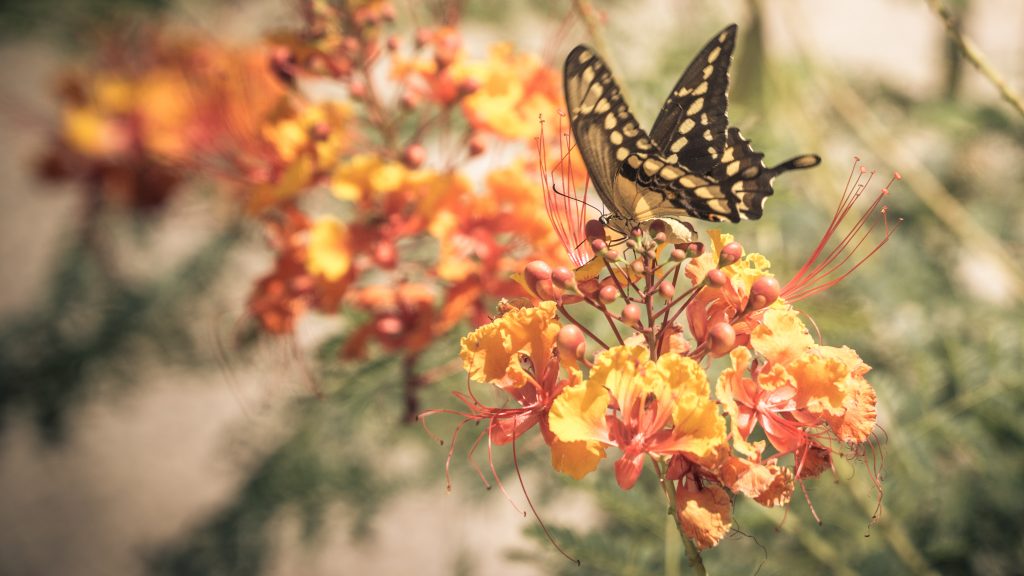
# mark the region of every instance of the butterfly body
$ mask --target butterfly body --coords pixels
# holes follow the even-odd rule
[[[726,115],[729,66],[735,42],[736,25],[725,28],[702,49],[677,82],[649,133],[642,128],[631,113],[611,72],[594,50],[581,44],[568,55],[565,66],[565,90],[572,132],[596,190],[607,210],[606,225],[623,234],[656,219],[679,221],[689,217],[713,221],[756,219],[761,216],[765,199],[773,193],[771,180],[782,171],[813,167],[821,161],[816,155],[802,155],[769,169],[763,164],[763,154],[754,151],[736,128],[729,127]]]

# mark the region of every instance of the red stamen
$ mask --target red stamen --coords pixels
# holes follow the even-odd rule
[[[589,191],[589,177],[585,180],[582,189],[576,185],[571,155],[574,145],[568,132],[562,125],[563,114],[559,115],[559,160],[548,173],[546,138],[544,132],[544,119],[540,118],[540,137],[536,139],[541,173],[541,182],[545,208],[554,229],[570,258],[576,266],[581,266],[593,258],[584,230],[587,214],[587,198]]]
[[[819,293],[841,282],[886,244],[903,219],[890,226],[887,206],[878,207],[882,200],[889,192],[889,186],[903,177],[896,171],[886,186],[882,187],[874,200],[854,223],[849,232],[831,249],[826,252],[826,248],[838,231],[840,224],[844,221],[870,184],[875,174],[859,164],[859,158],[854,157],[854,163],[838,206],[824,235],[807,261],[783,289],[781,296],[792,303]],[[884,230],[883,237],[866,254],[851,265],[847,264],[877,227],[878,220],[868,221],[875,214],[880,215]]]

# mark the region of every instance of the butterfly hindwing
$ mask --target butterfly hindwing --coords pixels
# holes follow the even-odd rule
[[[737,127],[728,128],[725,147],[721,155],[721,162],[714,168],[713,177],[726,200],[727,210],[698,211],[694,216],[707,220],[728,220],[734,222],[759,219],[762,215],[765,199],[773,194],[772,180],[779,174],[786,171],[813,167],[820,163],[820,158],[812,154],[798,156],[771,168],[765,166],[763,160],[764,154],[753,149],[749,140],[744,139]]]
[[[719,156],[726,144],[727,114],[729,74],[737,27],[733,23],[709,41],[684,72],[666,100],[651,130],[651,139],[662,155],[671,163],[681,165],[698,174],[708,174],[719,161]]]

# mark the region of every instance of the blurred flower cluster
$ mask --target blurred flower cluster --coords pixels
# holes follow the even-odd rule
[[[493,385],[518,405],[487,405],[476,392],[456,393],[465,409],[431,411],[424,414],[455,413],[468,422],[483,422],[488,445],[513,443],[535,425],[550,448],[552,467],[578,480],[595,471],[602,460],[611,457],[618,486],[627,491],[634,486],[649,462],[674,512],[680,533],[697,549],[713,547],[731,530],[733,498],[742,494],[767,507],[786,505],[797,488],[831,468],[834,457],[864,460],[881,496],[874,390],[865,377],[871,368],[851,348],[822,345],[793,304],[842,280],[888,240],[893,231],[881,202],[888,190],[886,186],[857,219],[850,213],[870,185],[873,173],[856,164],[834,220],[801,272],[784,285],[775,277],[765,256],[746,252],[730,235],[711,230],[709,246],[695,241],[671,243],[668,227],[659,221],[625,239],[611,240],[601,221],[592,220],[570,237],[585,236],[596,256],[592,264],[573,270],[540,260],[525,265],[521,278],[537,303],[520,307],[506,304],[499,317],[462,338],[461,357],[470,380]],[[571,183],[570,158],[564,152],[553,179]],[[552,210],[557,229],[573,228],[564,211]],[[573,195],[585,201],[571,186],[551,196]]]
[[[533,159],[538,115],[554,115],[562,106],[558,74],[534,55],[519,53],[509,44],[495,44],[482,59],[465,51],[458,28],[448,25],[423,25],[400,34],[394,7],[388,2],[306,0],[300,4],[301,26],[270,34],[263,45],[235,49],[191,37],[171,39],[169,34],[145,33],[128,45],[113,46],[93,68],[67,77],[60,92],[65,117],[41,166],[47,177],[74,180],[99,201],[116,201],[134,208],[159,208],[190,177],[212,178],[237,201],[239,215],[262,222],[276,259],[273,269],[255,283],[247,309],[263,330],[276,334],[292,334],[300,317],[310,309],[331,315],[344,310],[355,326],[340,352],[347,358],[365,357],[371,346],[412,358],[462,320],[481,325],[499,298],[521,294],[511,274],[533,258],[559,258],[560,243],[539,207],[544,200]]]

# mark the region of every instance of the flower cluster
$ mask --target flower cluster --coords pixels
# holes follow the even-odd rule
[[[260,222],[275,256],[274,267],[256,282],[248,301],[248,313],[263,332],[291,335],[302,315],[312,309],[328,315],[344,311],[354,322],[340,354],[350,358],[364,357],[373,346],[411,358],[463,320],[480,326],[499,298],[521,294],[511,275],[534,258],[560,258],[561,244],[544,215],[533,208],[543,202],[532,161],[536,118],[563,109],[558,73],[533,55],[521,53],[508,44],[496,44],[480,58],[464,49],[459,29],[449,25],[422,25],[405,37],[395,32],[396,9],[383,0],[300,1],[301,25],[244,48],[228,48],[207,40],[155,31],[105,51],[112,57],[67,80],[61,93],[65,118],[41,167],[48,177],[80,180],[99,202],[116,199],[138,208],[156,208],[193,177],[211,179],[230,194],[237,216]],[[453,15],[447,7],[438,22],[449,22]]]
[[[311,307],[330,314],[347,305],[370,314],[344,352],[360,356],[370,341],[413,353],[466,317],[481,324],[496,299],[518,293],[509,275],[533,258],[558,254],[560,244],[543,217],[530,208],[540,203],[541,193],[519,159],[495,167],[476,182],[462,168],[487,150],[490,139],[519,142],[525,153],[532,141],[516,123],[524,118],[558,110],[560,99],[555,71],[505,45],[496,46],[487,60],[473,60],[462,47],[459,30],[447,26],[418,28],[411,43],[388,31],[396,12],[388,2],[332,3],[313,1],[304,4],[302,29],[273,36],[272,69],[298,95],[313,92],[313,85],[333,84],[347,91],[347,114],[353,119],[344,131],[312,121],[310,129],[281,130],[281,134],[344,134],[349,143],[304,161],[311,166],[295,169],[295,189],[308,190],[322,184],[334,199],[333,214],[311,217],[285,241],[276,241],[278,264],[252,295],[250,310],[270,332],[290,332],[299,313]],[[269,196],[279,201],[295,194],[280,187]],[[434,141],[449,143],[435,158],[430,152]],[[297,142],[291,149],[303,150],[305,143]]]
[[[471,381],[494,385],[519,405],[497,407],[485,404],[475,392],[455,393],[466,409],[428,411],[459,414],[464,422],[486,422],[485,436],[492,445],[513,442],[536,424],[550,449],[553,468],[578,479],[597,470],[601,461],[610,457],[618,485],[626,491],[635,486],[649,462],[673,508],[680,532],[699,549],[713,547],[731,530],[733,498],[741,494],[767,507],[786,505],[799,485],[829,469],[837,454],[860,459],[875,445],[876,395],[865,377],[870,368],[851,348],[824,346],[813,337],[794,303],[845,278],[867,258],[851,259],[880,221],[886,229],[870,254],[887,241],[894,230],[879,203],[888,191],[887,186],[842,239],[837,229],[869,185],[873,174],[856,165],[834,221],[801,272],[784,286],[775,277],[765,256],[747,252],[729,235],[711,231],[709,246],[698,242],[670,243],[666,225],[656,220],[644,231],[638,228],[617,249],[598,220],[589,222],[584,231],[603,271],[594,279],[585,266],[575,272],[537,260],[525,266],[521,277],[537,304],[520,307],[506,306],[495,320],[462,339],[461,359]],[[713,378],[711,369],[727,363]]]

